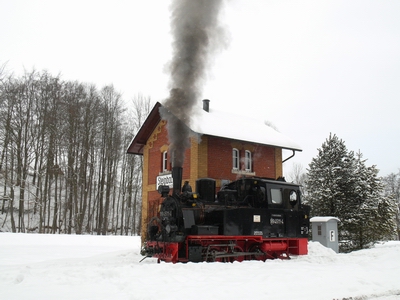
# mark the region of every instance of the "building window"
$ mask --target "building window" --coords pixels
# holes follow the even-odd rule
[[[239,170],[239,165],[240,159],[239,154],[239,150],[235,148],[233,148],[232,155],[232,159],[233,159],[232,163],[234,171],[235,170]]]
[[[246,150],[245,153],[245,171],[248,172],[252,172],[252,155],[250,151]]]
[[[319,225],[317,226],[318,234],[318,235],[322,235],[322,229],[321,225]]]
[[[168,171],[168,158],[167,151],[164,151],[162,154],[162,172],[164,172]]]

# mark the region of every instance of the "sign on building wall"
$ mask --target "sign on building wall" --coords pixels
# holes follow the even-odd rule
[[[158,187],[161,185],[166,185],[170,187],[171,188],[173,188],[173,181],[172,174],[165,174],[167,175],[163,175],[157,176],[156,181],[156,188],[158,191]]]

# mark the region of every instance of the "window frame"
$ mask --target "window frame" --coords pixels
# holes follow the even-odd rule
[[[232,151],[232,169],[235,170],[240,170],[240,152],[237,148],[233,148]]]
[[[252,172],[252,155],[251,151],[247,150],[245,150],[245,171],[248,172]]]
[[[162,172],[167,172],[168,170],[168,151],[164,151],[163,153],[162,151]]]

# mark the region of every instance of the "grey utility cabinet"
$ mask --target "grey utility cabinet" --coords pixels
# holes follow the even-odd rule
[[[338,225],[339,219],[335,217],[327,216],[321,217],[317,216],[311,218],[310,221],[312,224],[312,240],[319,242],[326,247],[333,249],[337,253],[339,252],[338,239]]]

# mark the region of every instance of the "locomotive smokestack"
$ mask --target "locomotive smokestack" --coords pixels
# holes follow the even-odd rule
[[[184,159],[185,150],[191,145],[189,140],[191,132],[189,128],[191,118],[195,111],[196,103],[200,99],[202,89],[206,76],[206,70],[209,69],[209,57],[217,50],[226,44],[226,40],[223,35],[224,31],[218,24],[218,17],[223,0],[173,0],[171,7],[171,29],[174,39],[172,44],[173,48],[173,54],[172,59],[168,66],[168,69],[171,75],[170,84],[170,94],[160,109],[160,113],[162,118],[167,121],[167,127],[169,140],[170,144],[169,149],[172,159],[172,166],[182,167]]]
[[[172,170],[173,188],[173,194],[178,194],[178,196],[181,192],[182,182],[182,167],[173,167]]]
[[[209,106],[210,100],[206,99],[204,99],[203,102],[203,110],[207,112],[209,112]]]

